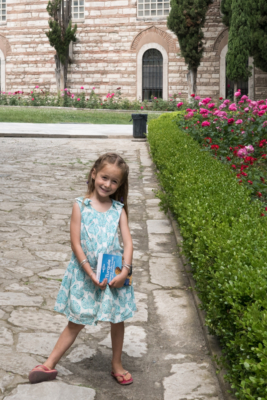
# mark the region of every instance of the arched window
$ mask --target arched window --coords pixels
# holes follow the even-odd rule
[[[158,49],[151,48],[145,52],[143,56],[142,67],[142,100],[148,100],[150,101],[152,97],[163,98],[163,58],[161,53]]]

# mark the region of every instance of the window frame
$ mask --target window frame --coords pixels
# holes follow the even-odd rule
[[[80,22],[85,20],[85,0],[72,0],[71,5],[71,9],[72,21],[75,22]],[[76,12],[74,12],[74,8],[77,7],[78,9],[78,11]],[[80,11],[80,7],[83,7],[83,11]],[[78,17],[73,16],[76,14],[78,14]],[[83,13],[83,15],[81,18],[80,14]],[[76,1],[78,4],[79,5],[74,4]],[[80,2],[83,2],[83,4],[80,4]]]
[[[0,25],[5,25],[7,22],[7,0],[0,0]],[[3,21],[3,16],[2,11],[5,10],[5,18]],[[5,6],[3,9],[3,5]]]
[[[170,10],[170,0],[137,0],[137,19],[165,19],[168,17]]]

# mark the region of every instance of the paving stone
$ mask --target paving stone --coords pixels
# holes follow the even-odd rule
[[[42,304],[43,300],[44,299],[40,296],[29,296],[23,293],[7,292],[0,293],[0,305],[3,306],[7,305],[18,306],[37,306]]]
[[[173,258],[167,257],[165,258],[151,257],[149,261],[150,273],[152,283],[163,286],[168,287],[182,286],[186,283],[185,279],[181,273],[178,276],[178,269],[183,270],[183,266],[179,263],[179,259],[172,257]]]
[[[124,343],[123,348],[123,352],[127,353],[129,357],[141,357],[147,353],[146,333],[143,327],[141,327],[132,325],[126,327],[125,330]],[[111,338],[109,334],[106,339],[99,343],[99,345],[102,345],[111,348]]]
[[[83,400],[94,400],[96,392],[92,389],[84,387],[69,385],[63,382],[53,381],[55,382],[43,382],[36,385],[19,385],[12,393],[12,394],[5,397],[4,400],[63,400],[72,400],[76,399]]]
[[[14,352],[9,348],[4,346],[0,346],[0,364],[2,369],[6,371],[15,373],[25,377],[27,377],[29,372],[34,366],[38,365],[38,363],[36,359],[28,355],[20,353]]]
[[[13,336],[12,331],[6,328],[7,327],[2,327],[0,331],[0,345],[13,345],[14,341],[13,340]]]
[[[61,333],[66,326],[67,325],[67,321],[65,317],[61,315],[57,314],[50,313],[39,310],[33,308],[29,309],[21,308],[23,309],[15,310],[11,313],[11,317],[7,320],[11,323],[17,326],[23,327],[27,329],[32,329],[41,331],[50,332]]]
[[[51,261],[64,261],[68,258],[68,254],[59,252],[41,251],[37,251],[36,254],[37,257],[39,257],[44,260]]]
[[[38,276],[43,277],[48,277],[48,278],[52,277],[63,278],[64,274],[66,270],[64,269],[56,268],[51,270],[39,273]]]
[[[154,253],[157,252],[166,252],[170,253],[170,235],[156,234],[150,234],[148,235],[149,241],[149,250]]]
[[[9,266],[11,267],[4,267],[14,273],[24,275],[22,276],[29,277],[34,275],[34,273],[33,272],[23,267],[19,266],[11,266],[13,267]]]
[[[20,333],[18,336],[18,342],[16,348],[18,352],[28,353],[40,355],[48,357],[52,351],[58,339],[59,335],[51,333],[39,333]]]
[[[137,308],[137,312],[135,313],[134,317],[130,318],[127,322],[131,323],[140,322],[146,322],[148,321],[147,300],[148,296],[146,294],[136,291],[135,292],[135,296]]]
[[[33,256],[28,250],[22,249],[17,249],[15,250],[9,251],[5,251],[3,254],[4,257],[8,259],[13,259],[26,261],[31,260],[35,260]]]
[[[207,398],[210,400],[218,400],[218,389],[215,383],[214,377],[210,370],[209,365],[205,363],[201,364],[191,363],[184,363],[182,364],[176,364],[172,365],[171,372],[173,375],[164,378],[163,382],[165,390],[164,396],[164,400],[177,400],[181,399],[192,400],[206,400]]]
[[[169,220],[168,219],[165,219],[161,220],[148,220],[146,221],[147,223],[148,234],[165,234],[172,233],[172,228]]]
[[[96,353],[96,350],[94,349],[89,348],[87,345],[82,345],[78,346],[73,350],[71,352],[67,357],[71,362],[76,363],[88,358],[92,358]]]

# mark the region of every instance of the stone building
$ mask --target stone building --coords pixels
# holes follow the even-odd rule
[[[169,95],[177,94],[181,97],[187,97],[187,67],[180,53],[177,37],[167,29],[166,22],[170,4],[170,0],[72,0],[72,10],[73,20],[78,26],[77,36],[78,40],[73,47],[72,62],[69,67],[68,86],[73,92],[77,92],[82,85],[88,90],[95,86],[95,92],[104,95],[120,86],[123,96],[133,99],[149,98],[153,95],[167,99]],[[54,51],[50,46],[45,33],[48,29],[48,15],[46,8],[48,0],[0,0],[0,75],[1,91],[10,92],[20,90],[27,91],[37,85],[46,90],[56,91]],[[225,97],[232,87],[225,77],[225,58],[227,51],[228,32],[222,21],[220,11],[220,0],[214,0],[208,11],[204,29],[205,37],[205,52],[198,73],[198,94],[202,96]],[[243,92],[248,92],[251,98],[260,99],[267,95],[267,74],[253,67],[253,74],[249,81],[241,83]],[[253,64],[251,58],[248,63]]]

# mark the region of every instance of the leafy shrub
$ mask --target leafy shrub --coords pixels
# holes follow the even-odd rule
[[[163,208],[171,210],[177,219],[184,241],[184,250],[191,263],[199,295],[206,313],[206,323],[211,333],[219,336],[223,349],[223,363],[227,360],[228,368],[227,378],[231,384],[237,398],[253,400],[267,399],[267,233],[266,218],[261,216],[262,205],[258,199],[252,202],[250,190],[237,182],[231,168],[203,150],[184,130],[178,128],[175,119],[177,113],[163,115],[149,123],[148,138],[153,158],[159,171],[159,179],[164,190],[159,195]]]

